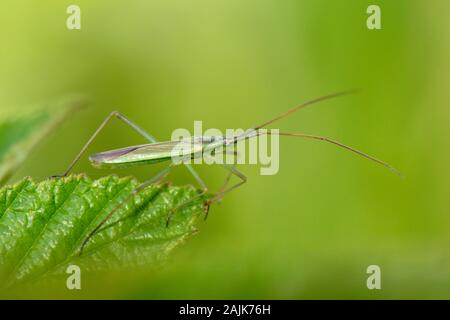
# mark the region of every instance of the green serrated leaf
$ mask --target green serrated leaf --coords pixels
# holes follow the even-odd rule
[[[204,198],[199,198],[176,211],[168,227],[166,226],[167,216],[173,208],[197,195],[199,191],[192,186],[151,185],[142,191],[130,197],[130,193],[139,185],[134,178],[119,178],[115,176],[108,176],[94,181],[83,175],[74,175],[66,178],[35,183],[30,179],[25,179],[12,186],[6,186],[0,190],[0,286],[8,287],[14,284],[38,280],[46,277],[63,273],[68,265],[75,264],[85,271],[100,271],[124,267],[135,267],[155,264],[164,260],[172,249],[183,242],[196,231],[194,224],[198,216],[205,214]],[[90,232],[119,204],[122,204],[109,221],[89,241],[80,257],[79,253],[80,247]]]
[[[19,112],[16,109],[13,114],[4,112],[0,115],[0,186],[8,180],[8,179],[26,158],[35,145],[51,132],[56,127],[73,112],[80,107],[85,105],[87,100],[83,98],[71,98],[46,106],[35,107],[31,110]]]

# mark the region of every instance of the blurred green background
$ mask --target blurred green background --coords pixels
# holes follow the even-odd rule
[[[39,179],[63,171],[93,131],[111,110],[120,110],[160,139],[169,139],[174,128],[193,129],[193,120],[202,120],[207,128],[245,128],[265,120],[305,100],[342,89],[363,88],[360,94],[326,102],[303,111],[274,125],[285,131],[314,133],[332,137],[386,160],[401,170],[407,177],[403,180],[381,167],[329,145],[292,138],[281,139],[280,172],[274,176],[261,176],[257,166],[240,166],[249,178],[248,183],[211,209],[209,219],[199,225],[200,233],[176,252],[164,268],[147,272],[124,272],[84,281],[81,292],[45,290],[11,293],[11,297],[120,298],[430,298],[450,298],[450,223],[448,194],[450,190],[449,106],[450,92],[450,2],[446,0],[347,1],[325,0],[222,0],[42,1],[2,0],[0,6],[0,107],[15,109],[75,92],[90,95],[91,107],[79,113],[37,148],[12,181],[29,174]],[[109,127],[89,151],[93,152],[144,142],[141,138],[118,122]],[[97,177],[114,172],[120,175],[135,175],[142,181],[157,172],[159,167],[109,171],[95,170],[85,158],[74,170]],[[81,30],[69,31],[66,27],[66,7],[73,3],[81,6]],[[203,166],[198,169],[211,188],[219,186],[226,173],[219,167]],[[380,265],[382,273],[382,290],[368,290],[366,268],[372,264]],[[368,30],[366,8],[377,3],[382,9],[382,30]],[[179,167],[169,180],[182,184],[192,181],[185,169]]]

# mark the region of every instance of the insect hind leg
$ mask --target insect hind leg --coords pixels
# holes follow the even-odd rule
[[[209,209],[212,203],[220,201],[225,194],[241,186],[247,182],[247,177],[242,173],[236,169],[236,164],[231,165],[225,164],[221,164],[225,169],[229,171],[225,182],[218,192],[215,193],[212,198],[207,200],[205,203],[205,215],[204,220],[208,218]],[[174,208],[169,212],[166,224],[166,227],[168,227],[170,222],[177,210],[193,202],[197,199],[204,196],[207,193],[204,190],[203,192],[186,201]],[[230,180],[232,175],[237,176],[241,181],[234,185],[228,188],[225,188]]]

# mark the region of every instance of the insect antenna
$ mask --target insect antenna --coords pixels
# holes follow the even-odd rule
[[[341,148],[345,149],[361,156],[385,167],[399,176],[403,178],[402,173],[395,168],[389,164],[383,161],[365,153],[354,148],[344,144],[340,142],[326,137],[315,135],[299,133],[293,133],[271,132],[258,132],[260,136],[260,134],[275,135],[286,136],[299,137],[316,140],[322,141],[333,144]]]
[[[290,109],[267,121],[250,129],[240,136],[236,136],[233,142],[235,143],[240,140],[247,139],[264,134],[270,135],[291,136],[317,140],[333,144],[341,148],[345,149],[381,165],[385,167],[399,176],[402,177],[404,176],[394,167],[383,161],[349,146],[335,140],[322,136],[299,133],[262,132],[258,130],[263,128],[281,119],[286,117],[295,112],[308,106],[327,100],[356,93],[360,90],[353,89],[338,92],[322,96],[308,101]]]
[[[254,127],[252,128],[255,129],[260,129],[269,125],[299,110],[311,105],[327,100],[339,97],[356,93],[359,90],[353,89],[351,90],[347,90],[334,93],[326,95],[310,100],[290,109],[282,113],[268,121]]]

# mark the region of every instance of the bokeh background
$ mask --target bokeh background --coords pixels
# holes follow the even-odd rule
[[[292,138],[281,139],[280,172],[274,176],[260,176],[258,167],[243,165],[240,169],[248,175],[248,183],[211,210],[209,219],[199,225],[200,233],[177,251],[163,268],[146,272],[123,272],[84,282],[81,292],[40,290],[11,293],[11,297],[112,298],[265,298],[269,299],[318,298],[450,298],[450,218],[449,214],[450,148],[450,89],[450,2],[446,0],[347,1],[325,0],[220,0],[44,1],[2,0],[0,6],[0,107],[16,109],[74,93],[91,96],[91,106],[68,121],[38,148],[14,177],[13,182],[28,174],[39,179],[62,172],[109,111],[120,110],[160,139],[169,139],[174,128],[193,128],[193,120],[202,120],[208,128],[245,128],[265,120],[307,99],[342,89],[361,88],[360,94],[331,101],[306,109],[274,126],[285,131],[313,133],[330,136],[384,159],[400,169],[407,178],[401,179],[382,167],[326,144]],[[118,122],[109,127],[90,150],[94,152],[144,142],[141,138]],[[93,169],[85,158],[74,170],[97,178],[106,174],[135,175],[142,181],[158,171],[158,167],[105,171]],[[82,9],[81,31],[69,31],[66,27],[66,7],[74,2]],[[382,30],[368,30],[366,8],[371,4],[380,5],[382,12]],[[382,290],[368,290],[366,268],[372,264],[380,265],[382,273]],[[219,186],[225,174],[220,167],[199,167],[201,174],[211,187]],[[169,179],[181,184],[193,181],[184,169],[180,167]]]

